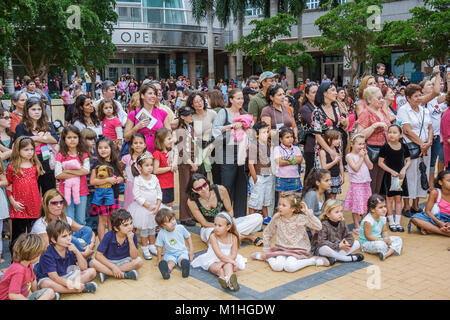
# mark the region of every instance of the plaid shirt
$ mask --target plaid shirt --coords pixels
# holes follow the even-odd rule
[[[340,221],[337,227],[333,226],[328,219],[322,220],[322,229],[315,233],[312,239],[312,252],[316,252],[319,248],[323,246],[327,246],[336,251],[339,251],[339,243],[345,238],[350,245],[353,245],[354,239],[353,235],[349,231],[344,221]]]

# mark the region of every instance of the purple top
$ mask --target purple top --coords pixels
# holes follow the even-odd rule
[[[146,127],[138,131],[140,133],[144,135],[146,139],[147,149],[149,152],[153,153],[155,150],[154,142],[155,136],[156,131],[160,128],[164,127],[164,121],[167,115],[166,111],[154,107],[152,111],[152,116],[158,120],[157,122],[151,130]],[[134,116],[139,113],[141,109],[130,112],[128,119],[136,125],[140,121]]]

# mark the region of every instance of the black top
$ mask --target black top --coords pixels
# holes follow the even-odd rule
[[[340,167],[339,162],[329,169],[331,177],[335,177],[340,176]],[[324,150],[326,155],[326,160],[327,164],[332,162],[333,161],[329,153]],[[336,148],[336,152],[339,154],[340,154],[339,150],[340,149]]]
[[[217,214],[223,211],[224,211],[224,204],[220,196],[217,185],[213,185],[212,187],[216,195],[217,199],[217,205],[215,208],[208,210],[203,207],[198,199],[195,199],[198,208],[207,221],[213,223],[215,218]]]
[[[408,149],[402,142],[400,150],[396,150],[392,149],[388,143],[384,143],[386,144],[381,147],[379,157],[384,158],[384,162],[386,166],[395,171],[399,173],[404,166],[406,158],[411,157]]]

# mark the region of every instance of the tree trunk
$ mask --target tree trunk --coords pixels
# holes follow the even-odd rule
[[[236,55],[236,71],[237,79],[240,83],[243,79],[243,55],[241,50],[237,50]],[[238,22],[237,35],[237,41],[239,42],[243,35],[244,16],[243,12],[239,12],[237,18]]]
[[[5,84],[7,91],[7,93],[11,94],[14,93],[15,89],[14,88],[14,79],[12,63],[12,59],[10,57],[8,60],[7,69],[6,73]]]
[[[277,15],[278,13],[278,6],[279,0],[270,0],[270,17],[273,17]]]
[[[213,26],[213,8],[210,8],[207,13],[207,18],[206,16],[207,24],[208,46],[208,90],[212,90],[215,85],[215,81],[214,60],[214,47]]]

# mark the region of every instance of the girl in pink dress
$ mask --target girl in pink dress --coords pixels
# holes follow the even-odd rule
[[[17,139],[14,144],[10,163],[7,168],[6,175],[7,180],[10,187],[5,190],[10,202],[10,216],[12,223],[12,230],[10,247],[12,247],[19,235],[25,232],[30,232],[33,223],[39,217],[41,205],[41,198],[38,185],[38,177],[44,173],[42,166],[36,155],[34,142],[30,137],[22,136]]]
[[[128,210],[128,206],[134,201],[133,191],[134,177],[132,173],[131,169],[133,165],[136,161],[139,156],[145,152],[147,148],[146,141],[145,137],[141,133],[137,133],[133,135],[129,142],[129,154],[123,156],[121,161],[125,166],[125,168],[127,179],[125,187],[124,200],[124,208]]]

